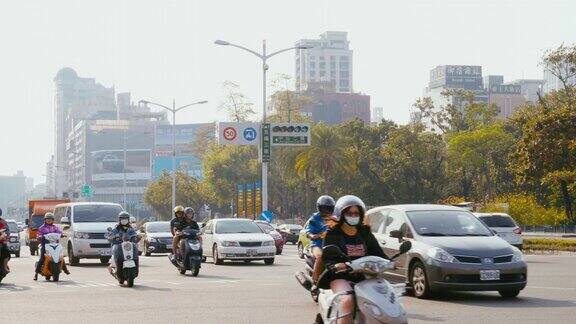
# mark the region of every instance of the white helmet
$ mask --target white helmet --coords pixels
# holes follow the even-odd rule
[[[335,205],[334,212],[334,216],[340,223],[342,220],[342,212],[346,209],[352,206],[356,206],[360,209],[361,217],[360,223],[362,223],[364,216],[366,212],[366,208],[364,203],[361,199],[356,196],[352,195],[345,195],[347,196],[340,197],[337,201]]]

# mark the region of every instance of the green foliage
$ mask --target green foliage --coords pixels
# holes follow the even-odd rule
[[[144,200],[160,218],[162,220],[168,220],[172,218],[172,178],[171,174],[167,172],[163,172],[157,180],[149,184],[144,195]],[[176,184],[177,188],[176,205],[190,206],[198,210],[205,202],[210,200],[210,196],[206,191],[201,182],[187,174],[182,172],[176,172]]]
[[[548,208],[539,204],[536,198],[533,194],[523,193],[517,193],[515,194],[506,194],[498,197],[484,207],[482,211],[487,212],[506,212],[517,221],[516,222],[522,225],[557,225],[566,221],[565,215],[555,208]],[[509,208],[503,208],[503,205],[507,205]]]
[[[567,239],[545,238],[525,238],[523,242],[523,249],[526,251],[561,251],[576,252],[576,239]]]

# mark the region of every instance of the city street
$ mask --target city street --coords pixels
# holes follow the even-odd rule
[[[295,246],[287,245],[273,266],[265,266],[262,262],[244,263],[227,263],[222,266],[215,266],[208,260],[197,278],[180,275],[163,254],[141,258],[141,271],[134,288],[120,287],[97,260],[83,261],[80,267],[70,267],[72,274],[68,276],[62,275],[62,282],[32,281],[33,262],[37,259],[24,253],[22,258],[11,260],[12,273],[5,278],[0,290],[0,298],[2,302],[2,322],[13,323],[28,319],[44,319],[48,322],[71,323],[100,323],[104,321],[132,323],[186,322],[213,323],[312,323],[316,312],[315,305],[304,290],[295,281],[292,274],[301,267],[301,261],[297,258]],[[576,280],[572,272],[576,265],[576,258],[573,254],[546,256],[526,256],[529,266],[529,284],[517,300],[503,300],[495,293],[455,293],[433,300],[418,300],[412,297],[403,297],[411,323],[430,323],[434,322],[455,323],[567,323],[573,321],[576,310]]]

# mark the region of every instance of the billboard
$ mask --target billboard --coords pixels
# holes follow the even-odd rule
[[[202,162],[200,159],[193,156],[177,156],[175,159],[176,166],[176,170],[187,173],[189,175],[199,179],[202,178]],[[157,177],[164,171],[172,172],[172,156],[168,157],[157,157],[155,160],[153,170],[153,176]]]
[[[213,139],[215,132],[213,123],[199,123],[197,124],[189,124],[175,125],[176,158],[176,170],[185,172],[193,177],[202,178],[202,160],[196,156],[196,149],[197,141],[201,139]],[[155,131],[154,159],[153,176],[157,177],[164,171],[172,172],[173,136],[172,129],[172,125],[157,125]]]
[[[472,90],[483,90],[482,67],[480,66],[456,65],[447,65],[445,66],[440,66],[430,71],[430,80],[429,87],[432,88],[440,87],[457,88]]]
[[[126,172],[126,180],[147,180],[151,178],[151,150],[147,149],[130,149],[126,151],[126,161],[124,161],[124,150],[101,150],[91,152],[91,168],[91,181],[116,180],[122,180]]]

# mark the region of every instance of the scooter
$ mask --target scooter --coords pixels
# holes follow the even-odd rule
[[[398,253],[389,260],[374,256],[367,256],[351,261],[340,250],[337,246],[332,245],[324,247],[323,256],[331,259],[340,260],[347,265],[345,272],[365,275],[366,279],[353,285],[356,305],[353,316],[355,324],[364,323],[407,323],[407,313],[398,298],[405,292],[405,284],[390,284],[384,277],[385,273],[394,268],[393,259],[411,250],[411,242],[405,241],[401,245]],[[319,289],[317,323],[326,323],[335,324],[339,319],[350,315],[349,313],[343,314],[340,309],[340,298],[348,292],[333,293],[331,289]],[[324,281],[329,272],[334,273],[338,272],[334,266],[330,266],[320,277],[318,281],[320,287],[326,286]]]
[[[303,254],[305,263],[304,266],[304,271],[299,271],[295,273],[295,277],[298,282],[306,289],[311,292],[311,296],[314,302],[318,302],[318,290],[314,291],[311,289],[314,282],[312,278],[313,276],[313,271],[316,260],[315,256],[312,254],[310,245],[307,245],[304,249]]]
[[[178,247],[180,252],[180,257],[176,257],[174,253],[168,256],[173,265],[179,270],[180,274],[185,274],[189,270],[191,271],[193,276],[198,276],[201,267],[202,259],[202,246],[199,237],[200,232],[187,226],[182,232]]]
[[[50,233],[45,235],[44,236],[44,240],[47,241],[44,246],[45,250],[44,258],[42,266],[40,270],[40,274],[46,278],[46,280],[50,280],[51,277],[54,282],[59,282],[60,274],[62,271],[64,265],[63,248],[60,243],[60,239],[63,235],[59,233]]]
[[[138,276],[139,270],[139,266],[137,248],[135,243],[138,239],[138,235],[129,236],[124,234],[122,238],[122,243],[120,243],[120,248],[116,249],[115,250],[112,256],[115,261],[115,267],[111,266],[109,268],[111,275],[118,280],[119,284],[123,285],[125,281],[128,287],[133,287],[135,278]],[[108,239],[112,241],[119,238],[109,234]],[[111,227],[107,230],[111,232]]]

